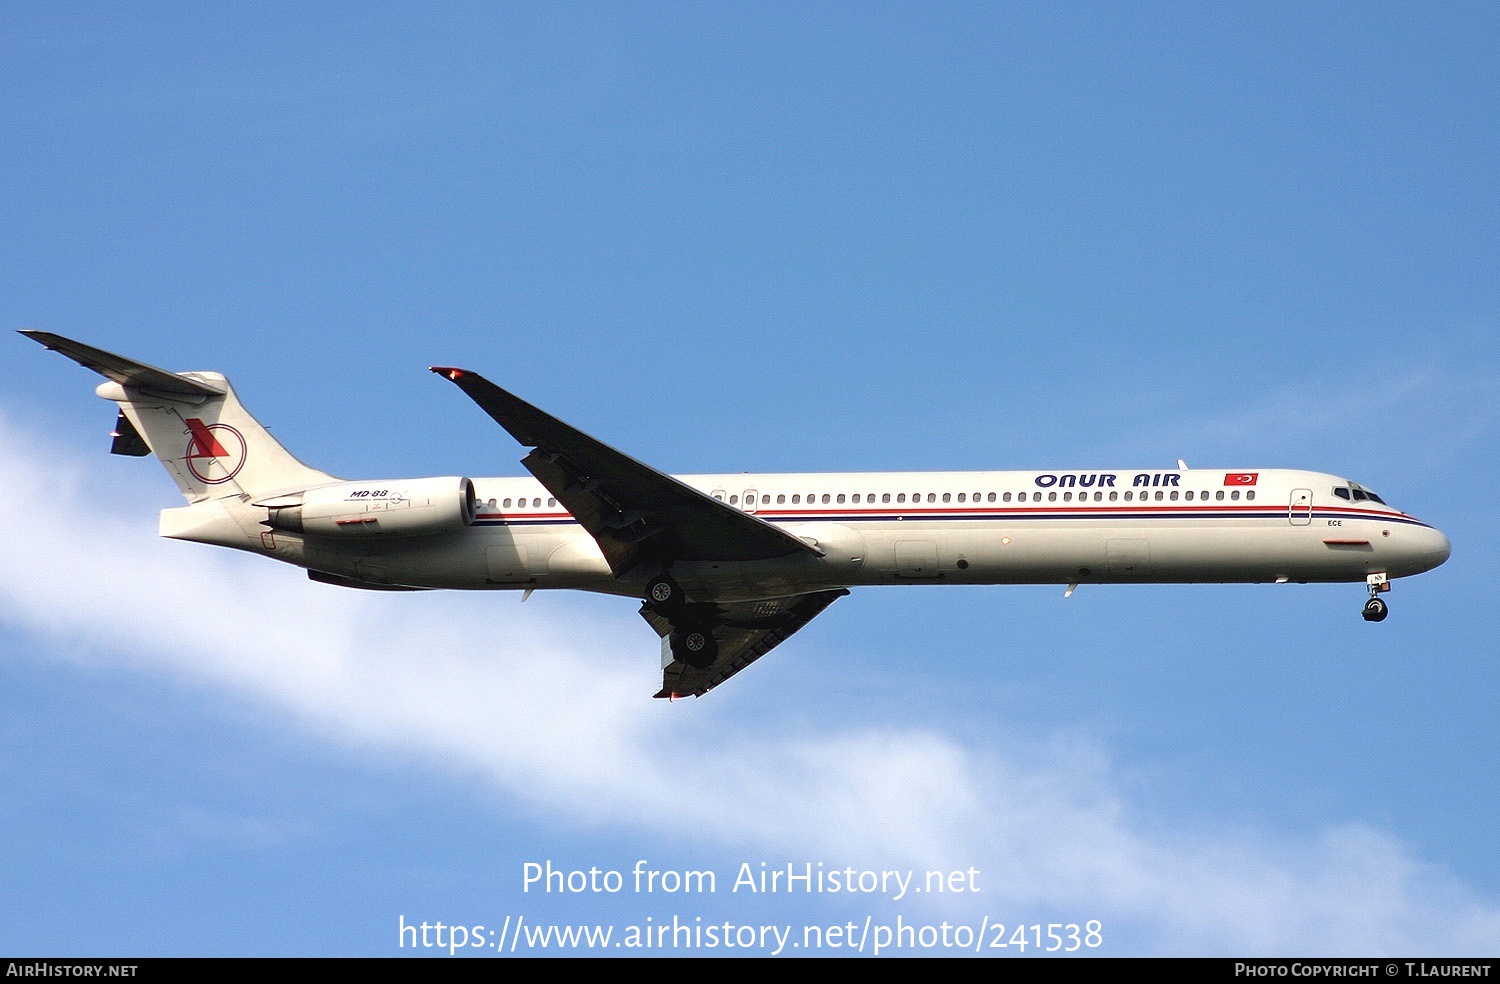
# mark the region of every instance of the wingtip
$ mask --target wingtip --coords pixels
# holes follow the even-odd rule
[[[467,373],[467,371],[456,367],[452,367],[430,366],[430,371],[445,377],[452,381],[456,380]]]

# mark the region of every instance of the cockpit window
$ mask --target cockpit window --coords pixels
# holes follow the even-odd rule
[[[1357,501],[1372,501],[1384,505],[1384,500],[1374,493],[1350,482],[1347,489],[1341,487],[1334,489],[1334,493],[1341,498]]]

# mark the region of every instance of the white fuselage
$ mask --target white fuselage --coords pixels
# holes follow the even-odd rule
[[[1406,576],[1432,569],[1448,558],[1450,546],[1441,532],[1379,501],[1345,479],[1322,473],[1290,470],[1140,470],[692,475],[679,480],[814,543],[821,552],[763,561],[677,563],[671,571],[690,596],[701,600],[740,601],[842,587],[920,583],[974,584],[1179,582],[1362,581],[1371,575]],[[164,513],[163,534],[233,545],[372,584],[461,589],[566,588],[640,597],[648,571],[614,576],[594,540],[533,478],[475,479],[479,508],[472,525],[449,533],[421,536],[318,537],[274,533],[227,544],[225,538],[169,530]]]

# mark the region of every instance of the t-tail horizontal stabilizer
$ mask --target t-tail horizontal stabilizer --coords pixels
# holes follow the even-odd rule
[[[130,456],[155,454],[191,503],[240,494],[260,495],[313,487],[336,481],[333,477],[305,465],[292,456],[243,408],[226,378],[215,372],[174,373],[48,332],[25,329],[19,333],[105,377],[95,394],[119,406],[110,452]]]
[[[113,354],[52,333],[34,330],[21,330],[20,333],[123,386],[128,386],[161,394],[204,397],[224,395],[228,387],[165,370]]]

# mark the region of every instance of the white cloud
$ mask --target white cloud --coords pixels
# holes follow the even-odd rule
[[[559,813],[638,828],[692,831],[706,843],[813,857],[864,858],[884,867],[977,867],[992,874],[982,899],[986,910],[1043,906],[1129,923],[1157,953],[1500,953],[1500,910],[1442,869],[1422,864],[1390,835],[1359,826],[1335,826],[1306,837],[1240,831],[1186,832],[1133,811],[1100,744],[1077,739],[996,749],[933,727],[897,729],[841,722],[815,733],[734,718],[724,691],[680,709],[652,700],[655,643],[629,606],[582,624],[565,598],[522,607],[512,595],[482,601],[459,595],[373,596],[312,584],[285,567],[154,537],[151,516],[117,515],[92,486],[0,415],[0,486],[10,491],[0,558],[0,619],[48,643],[60,656],[129,666],[249,699],[334,742],[431,761]]]

